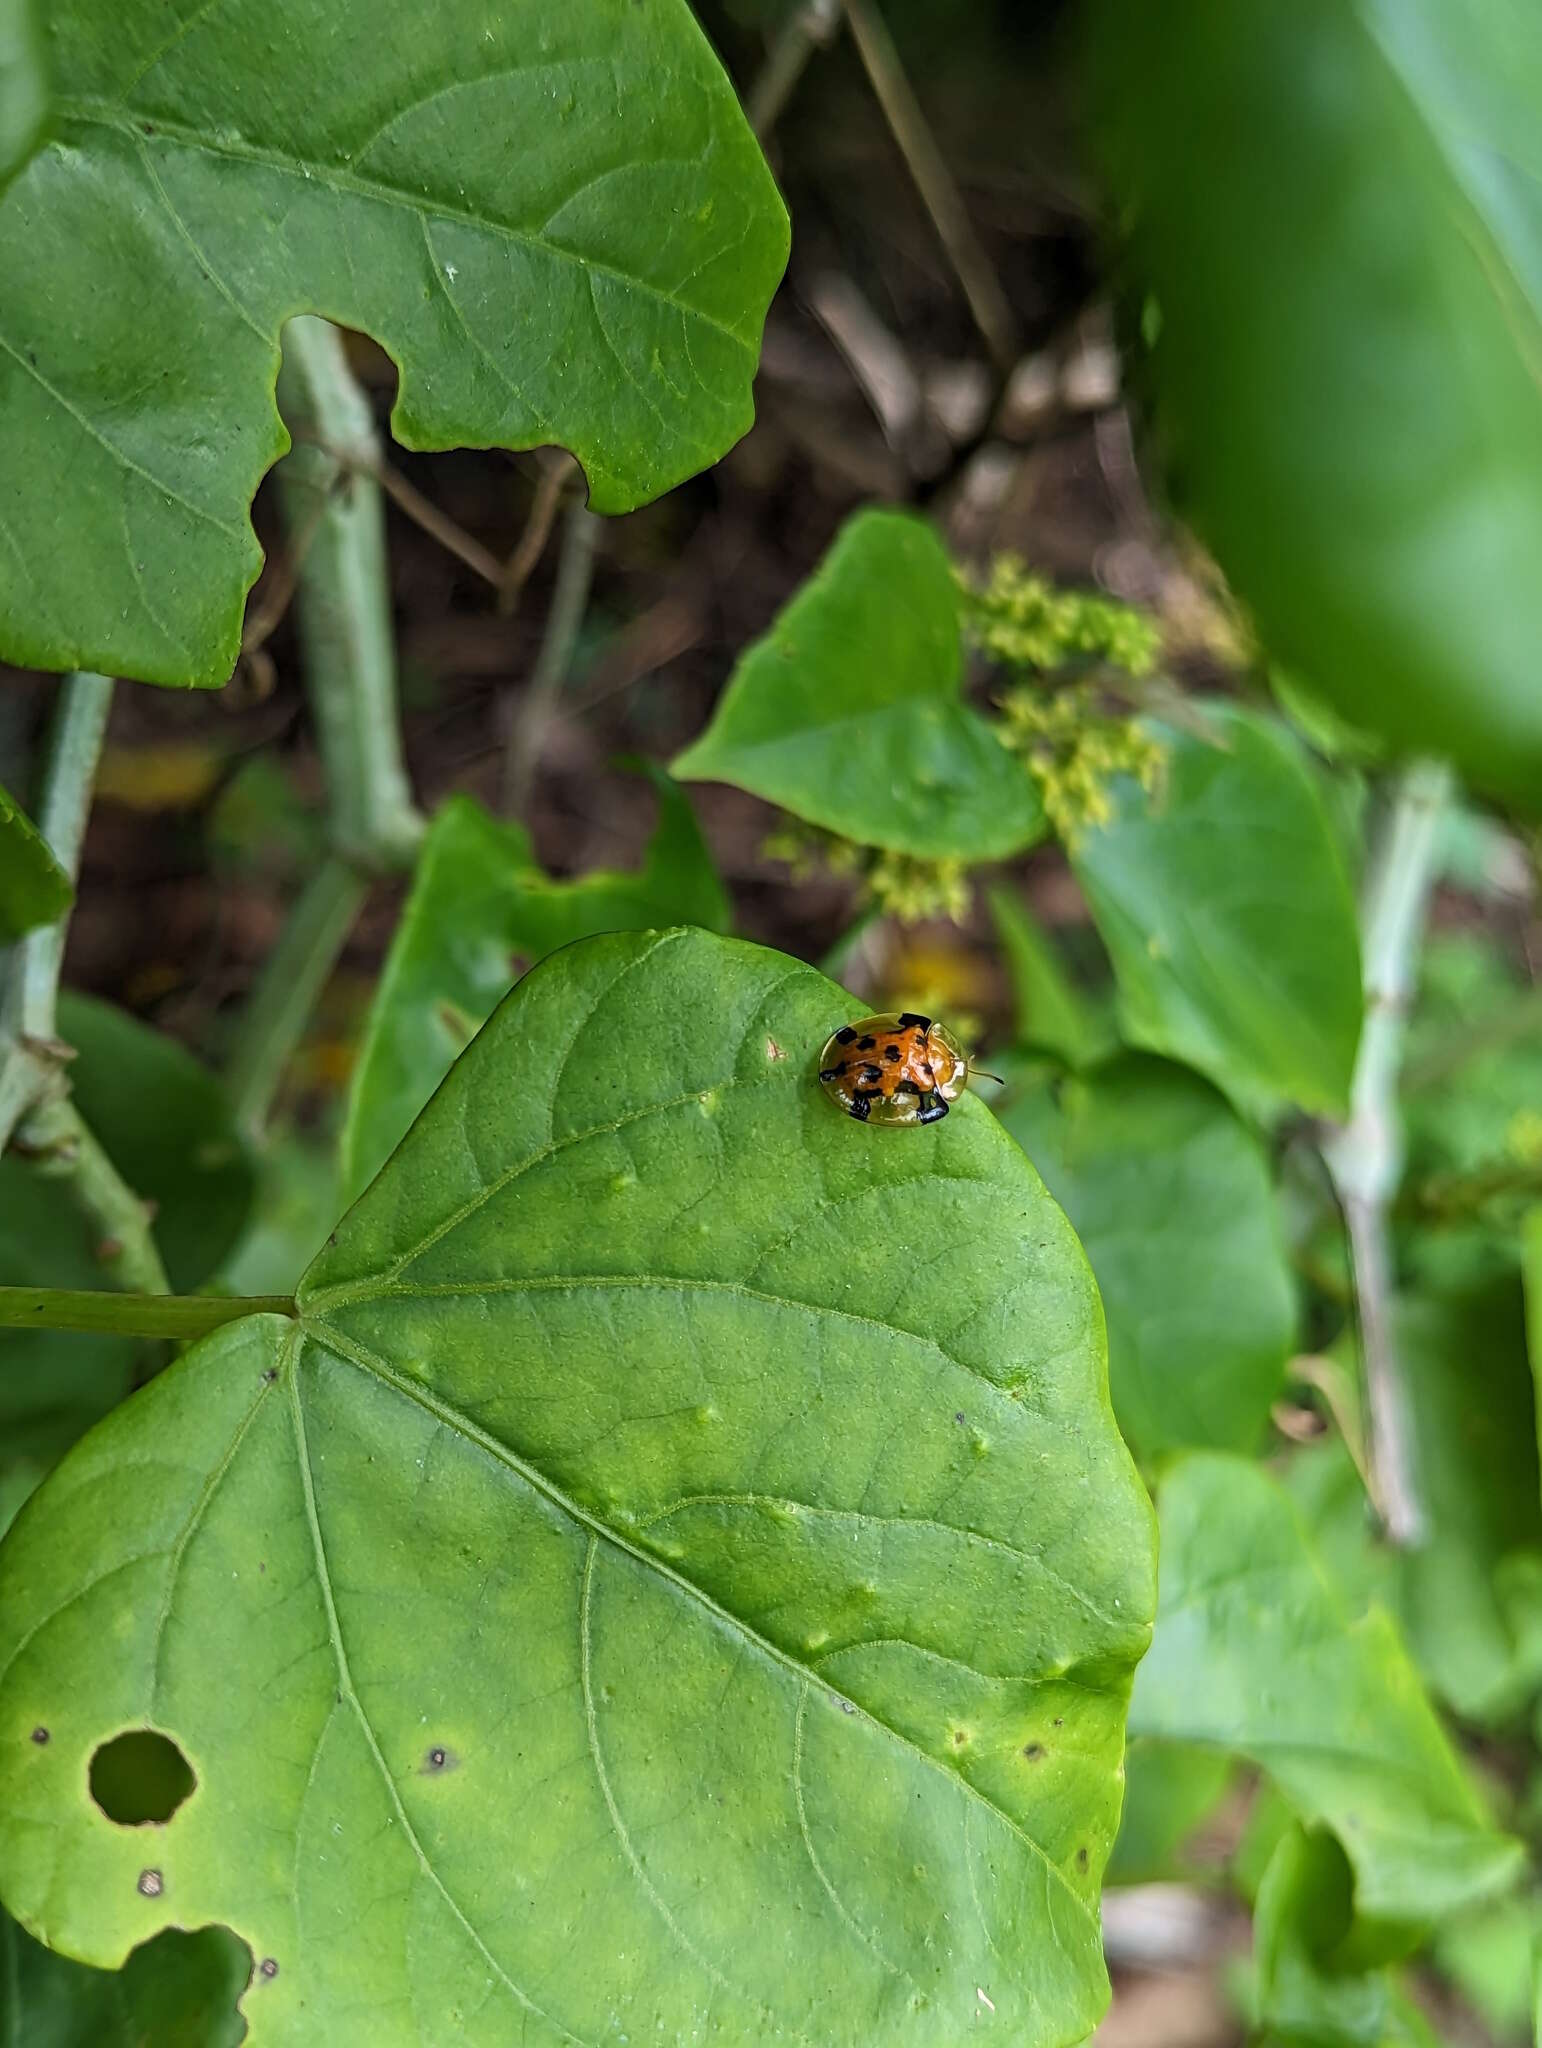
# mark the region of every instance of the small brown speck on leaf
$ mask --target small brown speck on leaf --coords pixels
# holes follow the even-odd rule
[[[784,1050],[774,1038],[768,1035],[766,1043],[766,1050],[767,1058],[772,1061],[783,1061],[787,1056]]]
[[[137,1881],[137,1890],[143,1896],[149,1898],[159,1897],[164,1889],[163,1875],[160,1870],[151,1868],[142,1871]]]
[[[1084,1871],[1088,1868],[1089,1858],[1088,1848],[1084,1846],[1078,1849],[1076,1860],[1078,1869]]]
[[[959,1425],[964,1425],[966,1421],[966,1414],[962,1411],[957,1411],[954,1417],[955,1423]]]
[[[1053,1725],[1058,1728],[1064,1726],[1063,1717],[1055,1717]]]
[[[108,1263],[120,1257],[125,1249],[122,1240],[111,1235],[100,1239],[95,1247],[95,1258],[102,1263]]]
[[[40,1725],[33,1729],[31,1736],[32,1742],[40,1746],[46,1745],[50,1739],[50,1732],[47,1727]]]
[[[259,1965],[259,1974],[263,1977],[270,1980],[278,1974],[279,1966],[276,1960],[270,1956],[262,1960]]]
[[[267,1368],[262,1375],[262,1379],[265,1384],[272,1384],[277,1380],[278,1374],[276,1368]]]
[[[1024,1758],[1030,1761],[1037,1761],[1043,1758],[1046,1752],[1043,1744],[1036,1742],[1031,1742],[1024,1747],[1022,1753]]]

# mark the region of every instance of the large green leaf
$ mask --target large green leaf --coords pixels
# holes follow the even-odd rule
[[[0,0],[0,190],[24,163],[39,140],[47,114],[49,93],[43,35],[36,0]]]
[[[232,1247],[245,1220],[253,1186],[251,1165],[236,1135],[223,1093],[212,1077],[179,1045],[106,1004],[67,993],[60,1003],[59,1029],[78,1054],[69,1069],[73,1093],[88,1123],[136,1194],[156,1203],[155,1234],[174,1286],[189,1290],[203,1283]],[[139,1348],[133,1340],[62,1332],[0,1332],[0,1528],[66,1446],[127,1393]],[[97,1231],[79,1211],[62,1183],[11,1152],[0,1158],[0,1284],[89,1288],[103,1285]]]
[[[1120,783],[1114,820],[1080,834],[1071,857],[1115,966],[1123,1027],[1129,1040],[1197,1067],[1247,1107],[1273,1097],[1331,1115],[1345,1112],[1361,1017],[1360,961],[1354,904],[1340,851],[1321,796],[1294,744],[1277,724],[1246,711],[1207,704],[1220,744],[1212,744],[1188,731],[1163,730],[1169,756],[1165,786],[1151,797],[1130,782]]]
[[[0,945],[13,940],[34,927],[55,921],[68,907],[73,897],[73,886],[46,841],[20,807],[0,787]]]
[[[425,840],[410,895],[381,976],[353,1078],[341,1148],[344,1198],[350,1201],[367,1186],[461,1051],[520,973],[558,947],[605,931],[639,929],[684,922],[724,931],[730,922],[730,905],[688,802],[668,776],[649,768],[659,801],[659,823],[638,873],[595,872],[566,883],[548,877],[535,866],[523,828],[491,819],[471,798],[454,797],[438,812]]]
[[[927,522],[903,513],[869,510],[850,519],[817,572],[782,612],[768,634],[741,656],[707,731],[675,760],[672,771],[685,779],[729,782],[847,839],[925,858],[996,859],[1017,851],[1043,835],[1043,813],[1031,778],[980,717],[962,703],[963,656],[957,583],[943,545]]]
[[[810,1071],[849,998],[786,957],[696,932],[602,937],[559,951],[520,982],[305,1278],[300,1322],[253,1318],[217,1333],[98,1428],[39,1491],[0,1551],[0,1888],[35,1933],[105,1964],[168,1922],[226,1921],[264,1958],[246,2009],[271,2048],[633,2041],[962,2044],[989,2018],[1026,2046],[1081,2041],[1105,2003],[1096,1900],[1118,1809],[1125,1697],[1152,1603],[1151,1511],[1111,1422],[1095,1291],[1075,1237],[1016,1147],[972,1098],[929,1131],[873,1132],[837,1114]],[[85,1761],[105,1735],[150,1722],[182,1744],[200,1784],[154,1841],[111,1824],[87,1799]]]
[[[393,430],[409,447],[565,445],[583,462],[597,510],[624,511],[711,462],[748,428],[762,315],[787,256],[787,220],[735,98],[683,0],[519,0],[482,8],[453,0],[224,0],[57,0],[47,15],[55,98],[51,136],[0,202],[0,655],[25,664],[101,668],[158,682],[221,684],[236,661],[243,601],[262,561],[246,512],[260,478],[288,443],[272,400],[280,327],[307,309],[375,335],[402,369]]]
[[[1534,654],[1542,633],[1542,380],[1542,18],[1532,0],[1203,0],[1174,11],[1135,0],[1102,0],[1094,16],[1095,62],[1110,164],[1155,342],[1148,368],[1174,486],[1279,653],[1352,718],[1411,746],[1452,755],[1480,781],[1534,807],[1542,784],[1542,702]]]
[[[1332,1830],[1353,1872],[1357,1954],[1339,1957],[1344,1964],[1397,1946],[1454,1910],[1511,1882],[1523,1862],[1520,1847],[1495,1831],[1437,1720],[1392,1622],[1378,1607],[1354,1621],[1314,1555],[1295,1509],[1276,1483],[1246,1459],[1196,1452],[1177,1463],[1160,1488],[1161,1596],[1153,1645],[1138,1674],[1130,1715],[1130,1732],[1204,1745],[1249,1759],[1267,1771],[1304,1824]]]
[[[1265,1154],[1258,1141],[1208,1082],[1178,1066],[1139,1055],[1125,1055],[1079,1076],[1062,1076],[1041,1068],[1022,1070],[1001,1114],[1076,1227],[1094,1269],[1108,1321],[1111,1389],[1122,1432],[1147,1457],[1184,1447],[1254,1449],[1279,1391],[1294,1332],[1294,1298]]]
[[[236,2007],[250,1975],[251,1959],[239,1943],[215,1928],[187,1934],[169,1930],[134,1952],[122,1972],[103,1972],[66,1959],[41,1946],[0,1909],[0,2010],[8,2022],[7,2042],[18,2048],[237,2048],[247,2032]]]

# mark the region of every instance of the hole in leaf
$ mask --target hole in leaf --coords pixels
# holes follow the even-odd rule
[[[136,1728],[99,1745],[91,1760],[89,1779],[91,1795],[105,1815],[117,1825],[138,1826],[167,1823],[194,1790],[197,1779],[177,1744],[156,1730]]]

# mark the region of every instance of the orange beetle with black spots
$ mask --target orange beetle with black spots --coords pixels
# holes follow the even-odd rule
[[[932,1019],[917,1013],[879,1014],[835,1031],[820,1057],[819,1080],[828,1095],[852,1118],[879,1126],[929,1125],[942,1119],[969,1082],[970,1064],[952,1033]]]

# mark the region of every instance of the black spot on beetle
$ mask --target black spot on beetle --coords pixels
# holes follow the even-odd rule
[[[279,1972],[278,1962],[272,1956],[262,1959],[258,1967],[260,1975],[264,1978],[270,1980],[276,1977]]]
[[[871,1064],[866,1064],[861,1069],[861,1078],[868,1082],[879,1082],[882,1078],[881,1068]]]
[[[164,1889],[164,1880],[160,1869],[148,1868],[141,1872],[137,1881],[137,1890],[143,1897],[152,1898],[161,1896]]]
[[[891,1044],[885,1047],[883,1056],[885,1061],[892,1063],[897,1062],[901,1059],[902,1055],[901,1049],[898,1044]]]
[[[844,1027],[835,1034],[836,1042],[842,1045],[849,1045],[855,1041],[857,1034],[852,1027]]]
[[[930,1030],[932,1020],[928,1017],[913,1013],[903,1013],[898,1020],[901,1029],[912,1027],[922,1031]]]
[[[877,1041],[873,1036],[863,1036],[858,1042],[858,1051],[867,1051],[873,1049]]]
[[[1030,1742],[1023,1748],[1022,1755],[1027,1761],[1037,1761],[1043,1758],[1046,1752],[1043,1744],[1036,1742]]]
[[[32,1742],[40,1746],[46,1745],[50,1739],[50,1732],[47,1727],[40,1725],[33,1729],[31,1736]]]
[[[820,1070],[818,1078],[822,1083],[834,1081],[845,1071],[845,1063],[841,1062],[836,1066]]]

